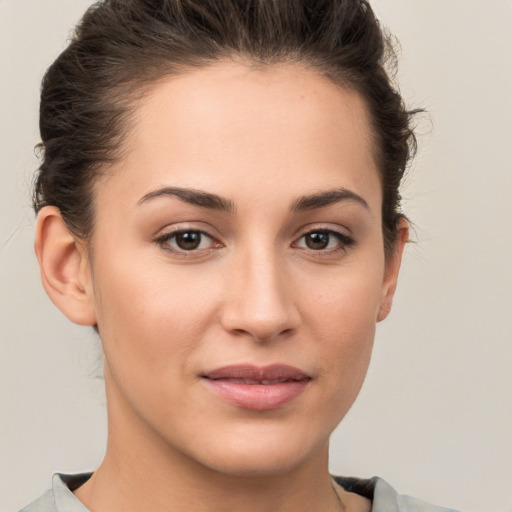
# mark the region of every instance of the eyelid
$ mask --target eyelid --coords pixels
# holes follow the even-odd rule
[[[313,223],[303,226],[295,231],[294,238],[298,239],[310,233],[318,232],[331,233],[338,235],[343,238],[353,239],[352,231],[348,227],[342,226],[338,224],[328,223],[324,223],[321,222],[317,223]]]
[[[167,226],[159,231],[153,238],[154,243],[164,250],[172,254],[189,257],[202,255],[225,246],[218,235],[213,234],[211,231],[195,225],[187,223],[182,223],[174,225]],[[356,242],[352,235],[348,233],[351,230],[338,227],[333,227],[330,225],[321,224],[316,226],[311,225],[304,227],[297,231],[292,243],[292,247],[309,252],[318,257],[333,255],[342,252],[346,252],[349,247],[353,246]],[[181,233],[186,233],[193,232],[198,233],[210,240],[209,247],[187,250],[172,246],[168,242]],[[338,241],[337,246],[323,249],[314,249],[298,246],[299,242],[308,235],[314,233],[324,233],[335,237]]]
[[[315,233],[323,233],[335,236],[339,242],[339,247],[315,250],[305,247],[297,247],[299,248],[312,253],[319,257],[341,252],[345,252],[349,247],[354,246],[356,242],[352,235],[339,228],[330,227],[323,225],[324,226],[313,227],[309,227],[306,229],[302,230],[300,236],[296,237],[292,245],[296,245],[301,240],[308,235]]]
[[[153,239],[155,244],[171,254],[190,257],[196,255],[202,255],[214,249],[219,248],[223,245],[216,236],[204,229],[187,224],[180,224],[182,225],[169,226],[161,230]],[[179,234],[190,232],[198,233],[211,240],[213,246],[206,248],[184,250],[174,247],[167,243]]]

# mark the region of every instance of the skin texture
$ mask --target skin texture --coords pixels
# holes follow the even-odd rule
[[[45,287],[55,304],[75,323],[98,326],[104,349],[109,426],[108,448],[103,464],[76,495],[91,511],[295,510],[369,510],[368,501],[339,489],[334,493],[328,472],[328,437],[354,402],[368,368],[376,324],[389,313],[407,230],[405,222],[399,226],[396,251],[385,260],[381,224],[381,186],[374,159],[365,104],[357,94],[334,85],[311,70],[289,65],[259,68],[239,63],[223,63],[162,80],[136,109],[122,159],[105,173],[95,188],[96,226],[89,246],[69,235],[56,207],[47,207],[39,214],[36,247]],[[202,376],[213,369],[235,364],[288,364],[310,376],[304,391],[286,405],[258,412],[229,403],[212,392]],[[222,196],[230,211],[201,206],[162,191],[166,186]],[[346,193],[334,203],[300,210],[292,208],[303,197],[343,189]],[[196,250],[180,251],[173,231],[206,232]],[[342,239],[329,233],[327,248],[308,247],[308,232],[340,231]],[[363,200],[347,197],[347,191]]]

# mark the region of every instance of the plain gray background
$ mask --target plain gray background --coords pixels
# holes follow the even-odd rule
[[[409,105],[427,107],[434,129],[426,117],[419,125],[421,150],[404,188],[405,211],[417,225],[416,245],[408,247],[393,313],[379,328],[374,356],[361,396],[333,437],[331,464],[333,473],[368,477],[378,473],[402,492],[469,512],[512,512],[512,448],[512,64],[512,2],[508,0],[376,0],[372,3],[383,21],[402,42],[400,85]],[[105,442],[105,411],[101,380],[95,379],[97,340],[90,330],[73,326],[52,306],[42,290],[32,246],[34,218],[30,208],[31,175],[37,164],[33,149],[38,140],[37,118],[39,82],[45,69],[63,48],[72,27],[89,4],[90,0],[0,0],[0,501],[0,512],[13,512],[49,488],[51,472],[91,470],[100,462]]]

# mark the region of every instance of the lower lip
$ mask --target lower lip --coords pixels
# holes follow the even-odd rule
[[[216,380],[210,379],[203,379],[207,386],[217,395],[229,402],[241,408],[260,411],[277,409],[291,402],[302,393],[310,380],[293,381],[274,384],[243,384],[221,379]]]

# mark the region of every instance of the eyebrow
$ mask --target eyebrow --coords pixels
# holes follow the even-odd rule
[[[232,201],[215,194],[195,189],[175,187],[163,187],[146,194],[136,203],[139,205],[156,198],[164,196],[176,197],[185,202],[193,205],[208,209],[216,210],[232,214],[236,212],[236,207]],[[300,197],[292,203],[290,210],[293,212],[298,212],[322,208],[343,201],[355,201],[370,210],[369,206],[365,199],[351,190],[344,188],[337,188],[339,189],[330,190]]]
[[[351,190],[344,188],[337,188],[339,189],[330,190],[300,197],[291,205],[291,211],[296,212],[318,209],[324,207],[343,201],[354,201],[360,204],[368,210],[371,210],[365,199]]]
[[[145,195],[138,201],[138,205],[142,204],[148,201],[159,197],[166,196],[176,197],[189,204],[208,209],[231,213],[235,213],[235,206],[233,202],[218,195],[194,189],[175,187],[165,187],[152,191]]]

